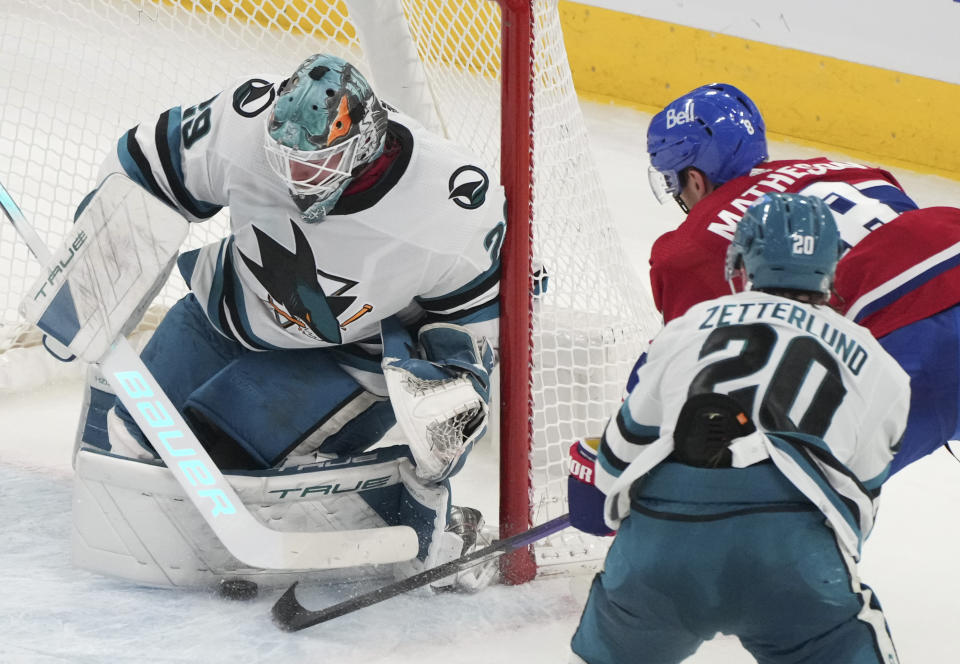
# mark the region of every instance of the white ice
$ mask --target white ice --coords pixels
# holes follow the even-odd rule
[[[341,662],[435,664],[558,663],[567,661],[569,640],[577,624],[589,577],[541,579],[519,587],[493,586],[475,595],[411,593],[295,634],[280,633],[271,623],[268,610],[279,593],[272,590],[247,603],[228,602],[205,593],[142,588],[75,569],[70,563],[70,453],[79,411],[79,383],[69,381],[28,392],[0,396],[0,663],[198,662],[225,663],[282,662]],[[877,591],[904,664],[957,661],[955,627],[960,594],[960,544],[954,512],[960,504],[960,464],[943,449],[905,469],[886,484],[878,523],[866,546],[860,576]],[[655,237],[679,223],[682,215],[674,205],[659,206],[647,189],[644,138],[649,115],[613,106],[583,103],[601,176],[628,252],[643,280],[649,248]],[[893,169],[920,205],[960,204],[959,182]],[[493,466],[491,450],[480,449],[455,488],[459,502],[489,504],[482,482]],[[730,664],[753,661],[732,637],[721,637],[705,644],[688,662]],[[306,588],[300,599],[314,608],[342,599],[358,588]],[[774,158],[813,156],[824,151],[776,142],[771,146]]]

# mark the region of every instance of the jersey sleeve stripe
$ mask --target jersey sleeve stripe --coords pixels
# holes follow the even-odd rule
[[[118,142],[117,151],[118,157],[128,177],[129,177],[172,208],[176,207],[159,185],[153,175],[151,166],[136,138],[136,132],[139,126],[130,129]]]
[[[626,402],[607,426],[601,439],[598,455],[598,459],[606,471],[613,476],[617,476],[652,443],[659,439],[659,427],[642,425],[635,423],[630,416]]]
[[[616,416],[616,421],[617,427],[621,435],[626,442],[636,445],[647,445],[655,441],[660,436],[659,427],[640,424],[634,421],[629,409],[629,401],[622,405]]]
[[[181,139],[180,135],[181,121],[181,110],[179,106],[162,112],[156,125],[154,138],[160,163],[172,192],[180,206],[191,215],[199,219],[208,219],[221,210],[221,206],[196,199],[190,194],[185,185],[180,156]]]
[[[860,297],[848,310],[846,316],[858,323],[872,314],[913,291],[942,274],[960,265],[960,243],[957,243],[907,270]]]
[[[597,460],[607,474],[613,477],[617,477],[629,466],[629,462],[621,459],[613,452],[609,443],[606,433],[601,439],[600,446],[598,450]]]
[[[500,279],[500,263],[498,261],[486,271],[462,287],[446,295],[432,298],[420,297],[415,298],[419,305],[427,311],[436,312],[443,312],[463,306],[473,301],[492,290],[497,289]]]
[[[496,300],[488,302],[485,302],[473,307],[451,312],[446,314],[440,314],[427,311],[422,323],[423,324],[442,322],[452,323],[462,325],[487,321],[495,319],[499,316],[499,302]]]
[[[869,197],[882,202],[892,209],[898,214],[908,211],[918,209],[918,205],[902,190],[884,181],[873,181],[866,183],[860,183],[854,186],[858,189],[865,195]]]

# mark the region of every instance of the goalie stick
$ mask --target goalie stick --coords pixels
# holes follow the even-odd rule
[[[444,578],[464,569],[523,547],[570,526],[569,514],[564,514],[531,529],[501,540],[456,559],[367,593],[359,595],[324,609],[310,610],[301,605],[297,599],[295,591],[297,583],[292,584],[273,606],[272,613],[275,624],[284,631],[298,631],[377,603]]]
[[[124,336],[119,334],[107,352],[98,362],[105,377],[206,522],[228,551],[241,562],[254,568],[273,569],[308,569],[348,567],[369,564],[391,563],[411,559],[418,551],[416,532],[408,525],[348,531],[302,532],[287,532],[271,529],[251,515]],[[36,259],[46,266],[55,258],[28,223],[22,211],[0,182],[0,206]],[[128,189],[126,195],[150,195],[125,178]]]

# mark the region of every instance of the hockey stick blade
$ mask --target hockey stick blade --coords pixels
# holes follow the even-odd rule
[[[256,568],[297,570],[351,567],[361,565],[390,563],[411,559],[419,548],[415,531],[409,525],[346,531],[290,532],[271,529],[252,515],[215,464],[125,337],[119,335],[99,362],[102,372],[196,509],[230,554],[246,565]],[[36,258],[46,265],[53,255],[27,222],[22,212],[7,191],[0,184],[0,206]]]
[[[471,566],[486,558],[493,558],[521,548],[570,526],[570,514],[565,514],[528,530],[504,539],[495,541],[488,546],[456,559],[367,593],[359,595],[324,609],[309,610],[298,602],[295,591],[297,583],[292,584],[272,607],[273,622],[281,629],[290,632],[298,631],[333,619],[442,579]]]

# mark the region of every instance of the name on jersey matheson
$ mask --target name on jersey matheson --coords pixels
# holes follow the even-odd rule
[[[800,305],[785,301],[769,301],[716,305],[708,308],[704,319],[699,326],[701,330],[773,319],[783,321],[810,335],[817,337],[838,356],[854,375],[858,375],[869,358],[869,354],[856,339],[846,337],[844,333],[831,325],[828,321],[820,318],[813,312]]]
[[[801,163],[789,164],[768,172],[765,178],[741,193],[739,197],[730,201],[727,208],[717,213],[717,221],[708,224],[708,230],[732,242],[736,225],[748,208],[764,195],[773,192],[784,192],[798,180],[806,176],[824,175],[828,172],[852,169],[866,169],[866,166],[849,162],[828,161],[813,164]],[[764,172],[766,169],[753,169],[752,175]]]

